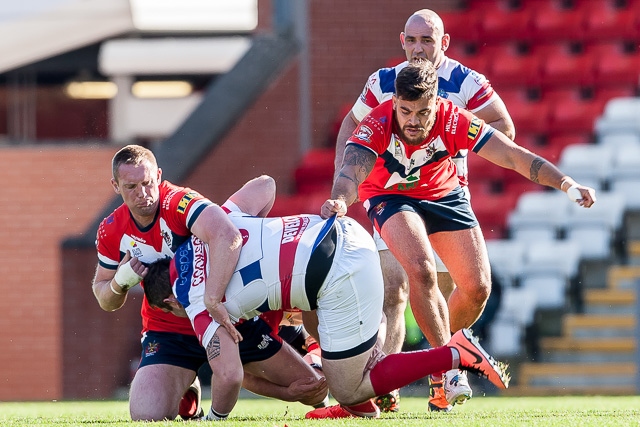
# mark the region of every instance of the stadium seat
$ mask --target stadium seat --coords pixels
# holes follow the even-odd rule
[[[295,169],[294,175],[297,193],[312,193],[330,187],[333,181],[335,152],[335,149],[312,149],[307,152],[303,158],[299,166]]]
[[[525,244],[523,242],[510,239],[490,239],[486,241],[487,249],[492,269],[505,288],[515,287],[517,283],[517,277],[521,270],[524,263]]]
[[[580,249],[577,243],[564,240],[540,240],[532,243],[526,247],[525,254],[525,260],[520,278],[544,274],[560,274],[568,280],[571,279],[577,275],[580,257]]]
[[[634,29],[635,21],[638,11],[628,7],[616,7],[616,2],[600,1],[584,1],[577,6],[582,12],[584,31],[584,41],[611,40],[621,40],[632,39],[636,35]]]
[[[629,86],[638,87],[640,80],[640,52],[636,51],[630,52],[623,52],[618,49],[610,49],[598,56],[595,62],[594,75],[596,87]]]
[[[513,239],[527,239],[530,237],[539,238],[553,239],[557,238],[567,219],[570,202],[564,193],[559,191],[541,191],[522,194],[518,199],[515,209],[509,213],[507,223],[509,227],[510,234]],[[539,233],[538,237],[534,233],[532,237],[528,231],[534,230]]]
[[[469,42],[479,42],[478,27],[478,21],[480,17],[477,11],[461,9],[462,10],[455,10],[438,12],[438,13],[445,25],[445,32],[449,34],[453,43],[457,43],[462,41]]]
[[[625,197],[620,193],[608,191],[610,192],[600,192],[597,196],[597,202],[589,209],[584,208],[575,203],[571,205],[570,212],[567,224],[572,227],[591,226],[603,227],[613,233],[615,233],[621,229],[625,210]]]
[[[537,134],[544,134],[547,132],[549,123],[549,111],[550,107],[548,103],[537,100],[529,99],[525,89],[514,89],[501,89],[499,93],[507,108],[511,116],[516,128],[516,132],[532,133]]]
[[[484,43],[491,43],[502,42],[506,40],[517,41],[526,41],[531,39],[531,35],[528,30],[530,27],[530,22],[532,17],[531,10],[527,8],[511,9],[506,4],[501,3],[496,7],[486,7],[476,12],[480,15],[477,26],[478,39]]]
[[[549,1],[529,3],[524,7],[531,7],[531,17],[530,37],[537,43],[542,43],[562,41],[576,41],[581,40],[584,34],[582,19],[582,13],[578,10],[564,7],[564,1],[558,0],[556,1]]]
[[[584,185],[589,185],[597,189],[602,189],[612,172],[613,166],[613,151],[610,147],[597,144],[575,144],[568,146],[563,150],[558,167],[565,173]]]
[[[479,50],[479,54],[490,59],[487,74],[492,82],[494,82],[502,87],[521,87],[536,86],[540,84],[540,58],[536,55],[532,55],[520,52],[519,47],[513,43],[500,43],[502,44],[488,45]]]
[[[630,144],[625,147],[615,149],[612,159],[612,163],[613,163],[610,175],[610,181],[623,180],[640,180],[640,144]]]
[[[636,178],[637,179],[628,178],[630,179],[613,179],[610,183],[610,191],[617,194],[621,194],[625,199],[625,209],[633,211],[640,211],[640,197],[636,197],[640,188],[640,179]]]
[[[624,149],[628,147],[634,148],[635,146],[640,147],[640,133],[629,131],[624,132],[612,132],[608,133],[598,134],[598,144],[610,146],[616,150],[620,149]]]
[[[527,274],[520,278],[520,284],[523,289],[532,290],[535,294],[537,308],[546,309],[560,309],[565,307],[567,300],[566,294],[569,287],[569,279],[562,274],[553,272],[546,272],[542,273]]]
[[[613,233],[605,227],[601,226],[576,226],[569,226],[566,231],[566,239],[577,243],[580,248],[580,258],[584,260],[600,260],[610,258],[612,251],[611,246],[613,237]]]
[[[513,209],[516,200],[513,195],[506,193],[493,193],[481,194],[472,193],[471,200],[471,205],[482,229],[485,239],[497,239],[505,237],[505,227],[506,217],[509,211]]]
[[[559,88],[567,88],[588,86],[593,84],[594,78],[594,64],[595,58],[584,53],[574,53],[569,43],[555,43],[535,45],[532,49],[532,55],[538,56],[538,61],[540,65],[540,87],[544,90]]]
[[[624,97],[622,98],[612,98],[605,106],[603,115],[597,119],[595,126],[596,132],[600,134],[620,132],[640,132],[640,97]]]
[[[584,133],[593,131],[594,121],[602,114],[602,106],[597,102],[591,99],[565,98],[553,103],[550,107],[548,133],[553,135],[558,134],[578,132]]]

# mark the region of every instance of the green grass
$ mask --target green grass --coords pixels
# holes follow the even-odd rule
[[[640,396],[623,397],[597,396],[593,397],[560,397],[538,398],[512,397],[477,397],[465,404],[458,406],[450,414],[430,413],[425,411],[427,401],[423,398],[403,398],[401,412],[394,414],[383,414],[382,419],[376,420],[353,419],[324,421],[304,420],[304,415],[308,408],[298,403],[293,404],[265,399],[250,399],[240,400],[230,418],[224,423],[189,424],[179,421],[168,421],[155,423],[129,422],[127,401],[35,402],[10,402],[0,403],[0,425],[4,427],[41,426],[103,426],[107,427],[126,426],[132,427],[156,425],[160,426],[217,425],[228,427],[261,426],[267,427],[334,426],[444,426],[448,427],[495,426],[555,426],[559,427],[574,426],[579,427],[598,426],[640,426]],[[204,404],[208,407],[209,402],[205,400]]]

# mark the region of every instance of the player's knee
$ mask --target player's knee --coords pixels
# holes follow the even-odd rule
[[[212,383],[216,384],[216,388],[223,390],[232,390],[237,389],[241,386],[243,381],[244,375],[242,370],[234,369],[227,369],[220,372],[214,372],[212,379]]]

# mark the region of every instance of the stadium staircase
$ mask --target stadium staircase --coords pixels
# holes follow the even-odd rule
[[[559,165],[566,147],[601,144],[608,136],[597,130],[597,124],[612,99],[637,97],[639,93],[640,51],[640,0],[468,0],[465,8],[441,13],[452,42],[447,55],[485,74],[505,102],[516,125],[516,142]],[[517,395],[608,394],[635,394],[637,390],[636,342],[633,332],[637,322],[635,284],[640,278],[640,233],[632,229],[640,227],[640,205],[625,207],[624,225],[616,224],[606,257],[579,260],[578,273],[571,277],[565,299],[552,308],[540,307],[518,280],[516,271],[508,284],[503,306],[509,301],[512,307],[500,307],[504,311],[511,311],[502,321],[489,345],[498,355],[512,362],[515,380],[506,394]],[[514,241],[508,220],[523,195],[544,190],[521,176],[493,165],[478,156],[470,155],[469,166],[472,205],[488,241]],[[313,149],[305,155],[295,173],[296,193],[278,197],[273,213],[279,215],[302,212],[317,213],[320,205],[329,196],[333,170],[334,147]],[[329,140],[334,141],[342,119],[353,102],[346,99],[329,130]],[[348,212],[370,229],[364,210],[353,206]],[[383,65],[394,66],[405,58],[387,58]],[[604,180],[599,190],[608,193],[614,183]],[[632,136],[640,145],[640,125]],[[505,341],[514,340],[516,345],[504,345]]]

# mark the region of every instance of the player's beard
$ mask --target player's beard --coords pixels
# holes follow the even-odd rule
[[[414,146],[421,145],[427,137],[427,131],[424,127],[420,126],[413,126],[405,125],[402,129],[402,136],[403,140],[406,144]],[[406,131],[410,129],[414,131],[412,134],[408,134]]]

